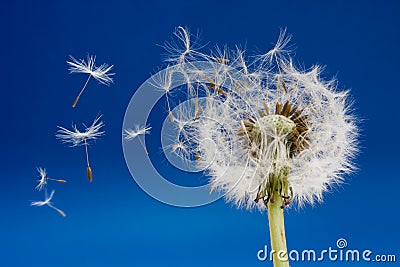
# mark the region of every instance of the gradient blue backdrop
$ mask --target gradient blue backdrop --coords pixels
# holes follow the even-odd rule
[[[2,1],[0,11],[0,81],[1,93],[0,212],[0,266],[228,266],[271,266],[271,262],[257,262],[256,252],[269,242],[266,215],[237,209],[220,201],[204,207],[187,209],[168,206],[149,197],[135,184],[124,162],[121,144],[122,121],[127,104],[138,86],[163,65],[161,55],[165,51],[158,45],[170,39],[175,26],[183,25],[200,32],[203,43],[210,43],[207,49],[216,44],[232,46],[238,44],[246,47],[250,55],[268,50],[277,37],[280,27],[287,27],[297,48],[296,59],[307,68],[315,63],[326,65],[324,77],[337,77],[340,88],[351,88],[357,114],[362,119],[361,154],[356,161],[361,170],[346,179],[346,183],[325,195],[325,203],[299,210],[290,209],[287,214],[286,223],[289,249],[324,249],[334,247],[337,239],[344,236],[352,249],[370,249],[377,253],[395,253],[399,257],[399,206],[397,194],[400,186],[398,133],[399,129],[399,40],[400,6],[397,1],[280,1],[136,1],[69,1]],[[82,147],[70,148],[60,144],[55,138],[56,125],[70,126],[73,121],[89,123],[99,113],[103,114],[107,134],[90,148],[94,180],[90,185],[85,176],[84,151]],[[66,62],[70,54],[82,59],[88,53],[97,55],[97,62],[115,64],[115,83],[108,88],[92,81],[75,109],[70,108],[72,101],[85,80],[84,75],[68,75]],[[35,191],[36,166],[46,167],[50,176],[68,179],[68,183],[54,185],[56,192],[54,203],[67,212],[64,219],[51,209],[29,207],[29,200],[42,199],[42,193]],[[368,266],[372,263],[333,263],[325,261],[321,266]],[[293,263],[293,266],[316,266],[316,263]],[[393,262],[381,266],[399,266]],[[150,143],[153,151],[158,149]]]

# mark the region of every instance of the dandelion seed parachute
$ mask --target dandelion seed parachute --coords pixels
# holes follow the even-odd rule
[[[80,73],[89,74],[89,75],[85,83],[72,105],[73,109],[75,107],[85,89],[88,84],[91,77],[92,77],[98,81],[102,84],[107,85],[107,86],[113,82],[112,76],[115,74],[110,72],[113,67],[113,65],[110,66],[106,64],[103,64],[98,67],[95,66],[95,61],[96,57],[88,55],[87,62],[83,60],[78,60],[71,56],[70,57],[70,61],[67,61],[69,68],[70,73]]]
[[[104,135],[104,131],[101,130],[104,125],[103,121],[100,120],[102,116],[98,116],[89,127],[85,126],[85,131],[79,131],[76,125],[72,125],[73,131],[60,126],[58,126],[59,130],[57,132],[56,136],[61,142],[70,144],[72,147],[84,145],[85,149],[87,168],[86,172],[89,182],[92,182],[93,177],[92,172],[89,161],[88,142],[92,140],[96,140],[100,137]]]
[[[55,192],[53,189],[51,193],[48,197],[46,190],[45,193],[45,199],[42,201],[32,201],[30,205],[31,206],[35,206],[39,207],[41,206],[45,206],[45,205],[58,212],[58,213],[64,217],[66,216],[66,213],[62,210],[54,206],[51,201],[55,193]]]
[[[47,173],[45,168],[37,167],[37,171],[39,172],[40,178],[37,182],[38,182],[37,186],[34,188],[37,189],[39,191],[46,188],[47,187],[47,183],[49,180],[58,182],[62,183],[66,183],[68,181],[64,179],[55,179],[47,177]]]
[[[135,129],[125,129],[124,132],[124,139],[129,141],[134,139],[137,138],[138,138],[141,145],[147,154],[149,154],[148,150],[144,144],[144,143],[140,138],[140,137],[150,133],[151,128],[150,126],[140,127],[137,125],[136,124]]]

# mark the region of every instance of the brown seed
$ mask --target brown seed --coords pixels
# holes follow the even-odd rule
[[[57,212],[64,217],[66,217],[66,216],[65,212],[59,209],[56,209]]]
[[[294,128],[292,133],[293,137],[297,137],[301,134],[300,133],[297,128],[298,127]]]
[[[251,122],[254,123],[257,121],[255,119],[250,116],[251,115],[246,114],[246,118]]]
[[[298,123],[297,127],[296,127],[299,133],[303,134],[308,131],[308,128],[306,126],[302,125],[299,125]]]
[[[284,89],[287,94],[288,92],[286,85],[284,81],[281,82]]]
[[[250,123],[246,121],[240,121],[245,125],[243,126],[249,127],[253,127],[253,124]]]
[[[87,176],[89,180],[89,182],[92,182],[92,171],[89,165],[87,168]]]
[[[281,112],[281,115],[288,117],[289,113],[289,112],[291,109],[291,105],[288,100],[284,105]]]
[[[225,92],[225,91],[218,87],[216,87],[215,90],[215,92],[219,93],[225,96],[228,94]]]
[[[302,109],[300,110],[293,114],[293,115],[290,119],[294,121],[295,120],[299,117],[304,110],[305,109]]]
[[[302,116],[297,119],[299,123],[299,124],[304,125],[305,125],[306,121],[307,120],[309,116],[307,114]]]
[[[169,111],[169,118],[171,122],[174,122],[174,118],[171,111]]]
[[[214,59],[214,60],[220,63],[226,63],[230,62],[230,60],[226,58],[222,58],[216,57],[212,59]]]
[[[288,115],[288,117],[293,115],[293,113],[295,113],[298,108],[298,106],[296,106],[292,109],[291,110]]]
[[[73,108],[75,108],[79,99],[79,95],[75,100],[72,105]]]
[[[280,114],[282,106],[282,104],[278,102],[276,105],[276,107],[275,114],[278,115]]]

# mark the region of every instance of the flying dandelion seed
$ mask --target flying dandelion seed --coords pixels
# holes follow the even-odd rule
[[[71,145],[71,147],[80,146],[84,145],[85,147],[86,158],[87,168],[87,176],[90,182],[92,182],[92,172],[89,161],[88,146],[88,142],[93,140],[97,140],[99,137],[103,136],[105,132],[101,130],[104,125],[103,121],[100,120],[101,116],[98,116],[93,122],[90,128],[84,125],[85,129],[83,132],[79,131],[76,125],[72,125],[73,130],[69,130],[61,126],[57,126],[59,130],[57,132],[56,136],[61,142],[66,143]]]
[[[58,182],[63,183],[67,182],[66,180],[62,179],[55,179],[47,177],[47,174],[46,169],[39,167],[37,169],[38,173],[39,171],[40,179],[36,182],[38,182],[37,186],[35,188],[40,191],[45,188],[46,188],[47,184],[47,183],[49,180]]]
[[[62,210],[54,206],[52,202],[51,201],[54,195],[55,191],[53,190],[50,195],[49,197],[46,190],[45,193],[45,199],[42,201],[35,201],[31,202],[30,206],[37,206],[37,207],[41,206],[45,206],[45,205],[53,209],[58,212],[58,213],[64,217],[66,216],[65,212]]]
[[[290,40],[285,31],[281,31],[278,41],[272,50],[250,62],[244,60],[244,53],[239,50],[235,51],[218,52],[218,57],[207,56],[192,49],[186,33],[178,35],[186,48],[180,55],[172,54],[170,58],[178,64],[173,70],[185,77],[188,84],[197,84],[197,92],[189,94],[189,99],[204,94],[205,103],[200,107],[192,107],[201,111],[189,132],[182,135],[188,138],[188,144],[194,144],[186,148],[198,161],[199,167],[207,170],[212,188],[226,193],[225,198],[239,207],[250,209],[268,210],[268,214],[272,247],[275,251],[286,250],[286,240],[283,219],[283,209],[294,200],[300,206],[322,200],[322,194],[343,181],[345,175],[355,170],[352,160],[358,152],[357,145],[358,129],[348,101],[348,91],[341,91],[336,88],[336,81],[323,81],[320,76],[321,69],[317,65],[308,70],[300,70],[293,65],[287,46]],[[283,262],[274,255],[274,266],[289,266],[287,262]],[[209,67],[199,68],[197,62],[207,62]],[[213,140],[213,146],[201,140]],[[186,30],[180,26],[179,31]]]
[[[173,122],[174,118],[172,114],[171,107],[169,99],[169,96],[172,84],[173,76],[174,72],[167,69],[168,70],[164,73],[152,76],[152,81],[153,79],[152,85],[160,89],[165,93],[167,106],[168,110],[169,116],[170,121]]]
[[[124,132],[124,139],[129,141],[134,139],[137,138],[138,138],[141,145],[147,154],[148,154],[148,151],[146,147],[140,137],[150,133],[151,127],[147,126],[143,127],[137,126],[136,124],[135,129],[125,129]]]
[[[113,67],[113,65],[109,66],[108,64],[103,64],[98,67],[95,66],[95,62],[96,56],[88,56],[86,63],[83,59],[77,60],[74,57],[70,56],[71,61],[67,61],[69,68],[70,73],[80,73],[89,74],[89,75],[83,87],[77,96],[75,100],[72,105],[73,109],[75,107],[81,96],[83,92],[86,88],[90,79],[92,77],[101,83],[108,86],[113,82],[112,75],[113,77],[114,73],[109,73]]]
[[[291,36],[286,34],[286,29],[282,29],[280,32],[279,38],[275,44],[274,48],[270,50],[266,53],[260,57],[261,61],[270,65],[270,67],[273,63],[277,63],[277,66],[279,66],[279,61],[283,60],[284,61],[286,60],[286,56],[292,52],[292,51],[288,46],[290,42],[291,38]]]
[[[168,57],[165,61],[172,62],[183,63],[188,60],[193,59],[194,56],[199,55],[206,57],[208,56],[200,53],[192,47],[200,48],[195,39],[194,42],[191,38],[192,36],[188,29],[180,26],[174,30],[174,36],[178,39],[178,43],[173,40],[170,42],[165,42],[164,47],[168,53]]]

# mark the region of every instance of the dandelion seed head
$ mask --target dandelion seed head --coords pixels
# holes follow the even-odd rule
[[[230,55],[228,60],[215,63],[214,57],[191,51],[195,58],[185,58],[185,65],[181,64],[175,70],[185,76],[188,83],[199,85],[188,96],[192,98],[201,94],[205,96],[198,116],[190,127],[178,127],[180,138],[175,150],[180,150],[180,144],[191,144],[184,147],[192,155],[201,155],[198,159],[199,169],[205,169],[213,189],[225,192],[225,198],[239,207],[265,209],[264,203],[255,201],[261,198],[267,198],[269,185],[274,179],[286,185],[280,189],[287,192],[294,191],[291,197],[300,206],[322,200],[323,193],[344,180],[344,175],[354,171],[355,167],[352,162],[358,151],[357,145],[358,129],[348,98],[348,91],[338,90],[336,80],[326,81],[320,77],[321,69],[318,65],[308,70],[298,68],[293,63],[288,46],[290,38],[283,29],[273,50],[247,63],[242,52],[216,52],[220,56]],[[199,69],[193,60],[213,63]],[[184,117],[185,113],[174,115]],[[283,197],[288,197],[284,191]]]

